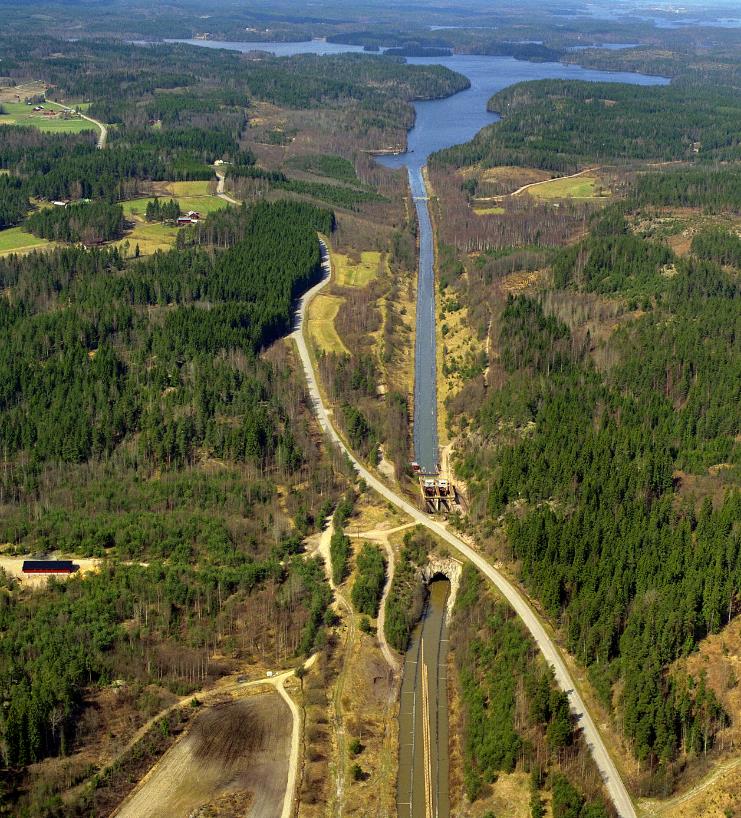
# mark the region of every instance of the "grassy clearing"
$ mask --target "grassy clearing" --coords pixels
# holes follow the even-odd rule
[[[341,286],[364,287],[378,276],[382,263],[382,256],[380,252],[374,251],[363,251],[359,262],[355,262],[345,255],[333,252],[332,257],[333,270],[337,284]]]
[[[211,183],[206,180],[198,180],[196,181],[187,181],[169,182],[165,184],[163,189],[169,194],[177,198],[184,197],[197,197],[210,196],[214,198],[211,194],[209,187]]]
[[[353,163],[348,160],[336,155],[326,154],[316,154],[314,155],[299,156],[289,159],[287,164],[291,167],[318,176],[353,183],[357,182],[358,178]]]
[[[228,206],[227,202],[215,196],[206,195],[200,196],[179,196],[164,194],[166,195],[158,197],[167,200],[172,198],[177,201],[182,212],[197,211],[203,216]],[[122,203],[124,214],[127,219],[139,218],[144,219],[148,202],[152,201],[156,197],[153,195],[127,201]]]
[[[474,211],[477,215],[481,216],[490,215],[501,215],[505,213],[505,209],[503,207],[496,206],[492,207],[474,207]]]
[[[61,106],[51,102],[46,102],[42,104],[46,111],[55,111],[54,116],[46,116],[44,111],[33,111],[34,106],[19,102],[1,101],[0,105],[5,113],[0,115],[0,124],[18,125],[35,127],[44,132],[63,133],[77,133],[90,130],[97,131],[96,127],[91,123],[74,114],[66,112]]]
[[[19,227],[12,228],[0,231],[0,254],[29,250],[42,247],[50,246],[52,243],[45,239],[37,237],[29,233],[25,232]]]
[[[114,244],[120,248],[128,242],[130,255],[134,255],[137,244],[141,255],[149,255],[161,250],[168,250],[175,246],[179,228],[158,223],[136,222],[134,228],[126,234],[124,238]]]
[[[310,307],[308,325],[309,334],[316,347],[320,351],[350,354],[348,350],[337,333],[334,322],[336,317],[343,302],[342,298],[336,296],[318,295],[313,301]]]
[[[609,193],[601,186],[597,177],[589,175],[585,175],[577,177],[554,179],[533,185],[523,192],[541,200],[563,199],[567,198],[576,199],[603,199],[609,197]]]
[[[508,186],[511,190],[515,190],[523,185],[531,183],[550,180],[551,176],[549,172],[531,168],[524,168],[509,166],[500,166],[486,169],[481,176],[481,181],[485,183],[490,182]]]
[[[122,202],[125,218],[133,223],[133,227],[116,246],[121,246],[127,241],[132,255],[138,243],[141,255],[150,255],[159,250],[170,250],[175,244],[179,228],[172,225],[145,221],[146,205],[156,197],[167,200],[172,199],[176,200],[182,212],[196,211],[204,216],[228,206],[227,202],[209,192],[209,181],[195,181],[193,182],[169,182],[159,186],[156,194]]]
[[[17,98],[23,101],[29,97],[40,97],[46,93],[47,87],[45,83],[39,80],[34,81],[29,81],[13,86],[4,86],[0,87],[0,102],[12,102],[17,101]]]

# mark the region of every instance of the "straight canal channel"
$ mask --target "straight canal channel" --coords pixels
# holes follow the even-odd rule
[[[413,631],[405,658],[399,717],[400,738],[397,801],[397,818],[443,818],[449,815],[448,772],[448,752],[447,681],[448,625],[446,613],[451,584],[445,579],[434,579],[429,586],[429,593],[421,620]]]
[[[495,93],[518,82],[550,78],[646,85],[668,84],[668,79],[632,73],[599,71],[560,63],[531,63],[510,58],[458,54],[437,58],[408,58],[409,64],[441,64],[468,77],[471,88],[444,99],[415,102],[416,122],[408,136],[407,153],[394,156],[378,156],[377,161],[388,168],[406,168],[417,213],[419,245],[415,374],[414,437],[415,458],[423,471],[435,471],[439,461],[437,416],[435,306],[434,237],[424,172],[428,157],[435,151],[471,140],[482,128],[498,120],[498,115],[487,111],[487,102]],[[400,764],[398,782],[398,818],[449,818],[448,765],[447,659],[447,612],[450,583],[444,579],[434,579],[429,585],[423,616],[413,633],[405,656],[400,707]],[[359,51],[363,48],[317,41],[289,43],[236,43],[190,40],[188,44],[246,52],[256,48],[283,56],[305,53],[324,54]]]

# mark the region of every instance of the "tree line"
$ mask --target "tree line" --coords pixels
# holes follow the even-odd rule
[[[31,215],[26,221],[26,229],[35,235],[53,241],[71,243],[98,244],[119,238],[123,233],[124,219],[122,206],[101,201],[70,204],[65,207],[53,207],[40,210]]]
[[[469,801],[476,801],[500,773],[511,773],[517,769],[531,772],[531,815],[543,817],[544,813],[541,789],[547,786],[552,791],[553,815],[561,817],[606,817],[608,812],[601,794],[601,782],[595,769],[585,772],[584,758],[589,754],[570,711],[567,695],[556,688],[552,672],[542,660],[535,644],[513,612],[484,588],[479,573],[469,565],[465,565],[451,623],[450,637],[455,668],[461,692],[462,711],[463,784]],[[567,804],[577,806],[572,812]]]

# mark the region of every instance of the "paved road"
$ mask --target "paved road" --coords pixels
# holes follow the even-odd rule
[[[317,293],[328,283],[331,272],[328,249],[321,241],[326,277],[305,294],[299,302],[296,318],[296,328],[292,335],[296,343],[303,366],[311,400],[315,413],[324,432],[350,459],[360,477],[383,497],[443,539],[473,564],[494,584],[520,617],[532,635],[546,660],[553,668],[557,684],[568,695],[570,706],[583,731],[587,745],[601,774],[610,797],[620,818],[636,818],[636,812],[628,792],[596,726],[580,694],[556,645],[521,592],[476,551],[436,520],[425,514],[376,478],[354,455],[344,444],[330,420],[327,408],[322,400],[303,331],[308,306]]]

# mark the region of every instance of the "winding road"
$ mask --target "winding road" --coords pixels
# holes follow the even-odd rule
[[[572,712],[583,731],[587,745],[599,770],[610,798],[620,818],[637,818],[636,811],[624,783],[555,643],[520,590],[469,545],[436,520],[429,517],[382,482],[365,467],[344,443],[331,421],[329,411],[323,402],[304,333],[306,316],[312,299],[325,287],[331,277],[331,265],[327,245],[320,240],[325,277],[299,300],[293,337],[296,344],[305,374],[312,406],[320,425],[329,438],[349,459],[360,477],[385,499],[440,537],[467,559],[491,581],[514,609],[532,635],[545,659],[553,669],[558,687],[567,694]]]
[[[225,184],[226,174],[222,166],[214,165],[214,171],[218,180],[216,193],[218,197],[231,204],[239,206],[243,203],[235,199],[225,192]]]
[[[108,131],[107,126],[103,123],[81,112],[79,112],[80,117],[94,125],[99,129],[99,136],[97,145],[98,149],[104,149],[107,141]],[[75,112],[73,108],[59,103],[55,103],[68,112],[73,113]]]

